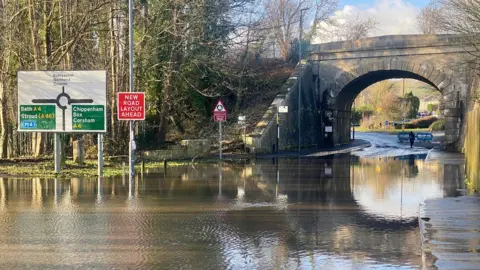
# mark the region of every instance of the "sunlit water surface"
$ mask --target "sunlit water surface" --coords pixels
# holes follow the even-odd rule
[[[0,179],[0,269],[52,268],[57,269],[83,268],[188,269],[415,269],[421,268],[421,246],[418,225],[418,206],[424,199],[459,195],[462,184],[460,167],[426,164],[417,156],[375,159],[362,159],[354,156],[343,155],[318,159],[292,159],[244,161],[222,164],[200,164],[157,170],[131,180],[125,178],[105,179]]]

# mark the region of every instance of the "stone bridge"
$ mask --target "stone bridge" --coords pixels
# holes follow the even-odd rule
[[[333,146],[350,142],[352,106],[354,100],[360,92],[369,86],[382,80],[404,78],[415,79],[431,85],[441,93],[443,98],[440,107],[441,115],[446,121],[446,149],[459,151],[463,146],[465,129],[464,116],[473,103],[474,75],[473,71],[475,46],[469,45],[457,35],[400,35],[377,37],[358,40],[312,45],[309,50],[309,57],[298,65],[294,73],[285,84],[247,141],[247,145],[254,153],[268,153],[278,150],[293,150],[298,148],[299,138],[301,148]],[[280,113],[278,118],[280,139],[277,146],[277,110],[280,105],[288,106],[289,113]],[[298,103],[299,90],[300,92],[300,111]]]

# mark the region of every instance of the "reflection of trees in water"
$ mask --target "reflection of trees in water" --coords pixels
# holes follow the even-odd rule
[[[384,198],[387,190],[394,183],[401,181],[402,177],[414,179],[421,178],[442,179],[447,194],[454,194],[457,187],[463,183],[461,166],[440,166],[433,164],[426,164],[421,160],[416,160],[412,155],[404,160],[390,158],[374,159],[363,159],[347,155],[338,155],[313,159],[256,160],[255,164],[225,163],[222,168],[223,179],[221,185],[222,195],[231,200],[236,199],[241,188],[244,202],[274,202],[278,194],[288,195],[288,202],[350,203],[352,200],[351,187],[360,184],[372,187],[375,191],[378,198]],[[218,164],[198,164],[190,166],[169,167],[166,176],[163,172],[148,174],[142,179],[140,175],[136,176],[134,187],[137,195],[165,198],[187,198],[191,200],[209,200],[219,194],[219,185]],[[125,196],[128,192],[129,184],[120,177],[104,179],[100,187],[96,179],[86,179],[76,178],[69,180],[37,179],[30,181],[23,181],[12,178],[3,180],[4,186],[2,196],[3,201],[13,198],[19,200],[36,201],[38,206],[58,195],[67,192],[71,195],[72,201],[87,199],[100,192],[106,195],[99,198],[107,199],[111,196]]]
[[[397,158],[388,157],[375,159],[362,159],[359,165],[354,166],[354,178],[358,181],[354,184],[360,184],[369,186],[373,190],[375,190],[376,197],[379,199],[384,199],[387,193],[391,188],[393,183],[398,184],[402,181],[406,181],[407,183],[418,177],[420,172],[418,164],[419,163],[423,164],[423,160],[417,160],[415,156],[405,156],[407,157]],[[433,174],[430,178],[435,178]],[[428,172],[421,172],[424,174]]]
[[[131,204],[123,203],[128,193],[128,185],[119,178],[102,180],[99,187],[96,179],[76,179],[61,181],[39,179],[35,181],[5,179],[0,186],[1,205],[8,208],[9,200],[27,202],[27,206],[50,207],[57,193],[62,196],[69,195],[69,203],[79,208],[84,206],[91,207],[99,192],[103,193],[101,209],[108,209],[108,205],[116,207],[109,217],[87,219],[81,223],[84,228],[96,229],[99,234],[121,235],[130,234],[136,238],[134,244],[166,247],[173,243],[184,243],[189,249],[188,258],[181,254],[148,254],[151,261],[162,261],[163,268],[174,268],[181,262],[194,265],[200,261],[215,268],[227,268],[226,256],[237,253],[257,261],[258,266],[285,265],[295,267],[296,255],[351,257],[372,258],[378,262],[413,263],[418,257],[414,248],[420,236],[415,224],[389,223],[361,211],[352,194],[352,189],[359,185],[371,187],[379,198],[385,197],[388,188],[398,183],[403,174],[408,182],[425,178],[431,180],[440,175],[447,192],[456,190],[451,182],[453,178],[457,179],[461,173],[458,167],[444,166],[439,173],[421,161],[407,159],[403,161],[390,159],[371,160],[343,155],[313,159],[282,159],[272,164],[271,160],[257,160],[255,165],[243,164],[223,164],[222,195],[226,197],[226,202],[216,203],[215,198],[219,192],[218,166],[210,164],[169,168],[166,177],[162,173],[146,175],[143,180],[139,175],[135,180],[136,195]],[[278,207],[275,199],[280,193],[287,197],[284,207]],[[238,204],[239,193],[243,194],[242,201],[245,205]],[[127,212],[122,216],[113,214],[118,210]],[[116,225],[109,231],[105,231],[109,224]]]
[[[279,182],[281,192],[287,194],[289,205],[284,214],[278,213],[270,208],[265,208],[228,212],[228,219],[236,229],[242,238],[257,238],[259,231],[266,235],[275,235],[277,240],[268,239],[277,244],[277,250],[291,250],[290,255],[299,252],[309,251],[313,254],[340,254],[344,255],[353,253],[380,261],[412,261],[418,258],[411,247],[416,245],[419,238],[416,222],[396,223],[380,220],[361,212],[352,196],[351,185],[354,180],[351,174],[351,160],[348,156],[327,157],[322,159],[280,160],[278,164],[278,170],[270,164],[256,163],[256,180],[271,185],[277,185],[277,175],[281,175]],[[363,165],[375,170],[375,166]],[[357,158],[354,163],[361,163]]]

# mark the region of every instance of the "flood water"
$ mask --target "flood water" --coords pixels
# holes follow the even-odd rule
[[[392,269],[417,269],[421,267],[421,239],[417,221],[419,204],[425,199],[461,195],[459,189],[463,188],[462,167],[424,163],[421,156],[374,159],[343,155],[313,159],[294,159],[239,161],[234,163],[190,165],[157,170],[131,180],[125,178],[103,179],[0,179],[0,269],[29,269],[33,268],[64,269],[78,268],[123,269]]]

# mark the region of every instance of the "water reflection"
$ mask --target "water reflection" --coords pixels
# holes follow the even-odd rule
[[[420,249],[420,237],[416,219],[419,203],[428,198],[459,195],[457,189],[462,187],[462,167],[426,164],[417,156],[409,156],[392,159],[363,159],[347,155],[317,159],[295,159],[261,160],[231,164],[220,163],[168,168],[168,175],[161,169],[131,178],[123,177],[112,179],[0,179],[0,227],[0,268],[26,268],[33,267],[56,268],[110,268],[115,267],[177,269],[269,269],[273,268],[342,269],[378,267],[393,267],[418,268],[421,262]]]

